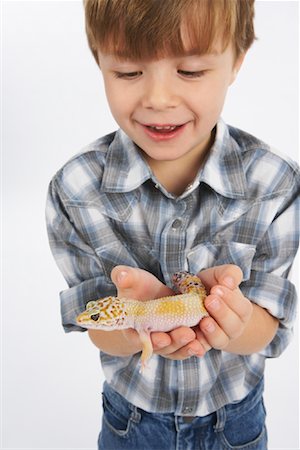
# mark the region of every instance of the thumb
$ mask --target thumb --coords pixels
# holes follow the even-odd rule
[[[148,300],[168,295],[174,294],[172,290],[165,285],[152,274],[142,269],[121,265],[114,268],[111,273],[111,278],[117,289],[119,297],[141,300]]]
[[[205,286],[210,290],[214,286],[218,284],[225,286],[232,290],[236,289],[242,281],[243,277],[243,273],[241,269],[237,265],[228,264],[217,266],[201,271],[198,275]]]

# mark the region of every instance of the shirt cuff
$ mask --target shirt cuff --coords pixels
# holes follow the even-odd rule
[[[90,279],[61,292],[60,294],[61,310],[62,324],[65,332],[78,331],[86,331],[86,329],[77,325],[76,318],[85,308],[87,302],[108,296],[116,296],[116,289],[114,285],[108,283],[101,277],[95,277],[97,278]]]
[[[251,271],[250,278],[241,284],[240,288],[245,297],[249,298],[252,302],[262,307],[279,320],[279,326],[276,334],[270,344],[259,353],[266,357],[276,357],[280,355],[287,346],[291,339],[293,332],[293,325],[296,315],[296,310],[297,296],[295,286],[287,279],[268,273],[263,272]]]

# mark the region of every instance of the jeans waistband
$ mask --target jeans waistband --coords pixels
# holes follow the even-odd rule
[[[203,417],[197,417],[198,421],[205,425],[212,421],[215,423],[216,430],[220,430],[223,429],[226,420],[243,414],[243,412],[251,410],[255,406],[262,396],[264,388],[264,379],[262,378],[259,382],[243,400],[226,405],[215,412]],[[139,421],[142,414],[148,414],[147,412],[130,403],[106,382],[105,381],[103,388],[103,392],[118,409],[121,414],[123,410],[125,416],[129,409],[132,413],[132,420]],[[174,420],[174,413],[152,413],[164,420],[168,420],[168,418]],[[191,422],[194,417],[189,417],[185,422]]]

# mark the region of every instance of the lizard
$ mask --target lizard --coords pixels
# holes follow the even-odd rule
[[[179,294],[159,298],[145,301],[110,296],[96,300],[89,301],[86,305],[85,311],[78,315],[76,321],[79,326],[89,329],[96,329],[110,331],[132,328],[137,331],[142,344],[141,365],[140,371],[142,374],[153,353],[153,348],[151,340],[151,332],[155,331],[168,332],[180,326],[192,327],[198,324],[202,318],[209,315],[204,305],[204,301],[206,297],[206,291],[199,277],[188,272],[181,271],[173,274],[173,282]]]

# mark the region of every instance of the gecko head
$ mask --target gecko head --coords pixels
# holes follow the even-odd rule
[[[191,277],[192,275],[189,273],[185,271],[180,271],[173,274],[172,280],[176,288],[181,292],[183,287],[185,286],[187,282]]]
[[[187,276],[192,276],[186,271],[180,271],[175,273],[174,272],[172,279],[173,277],[173,282],[177,285],[181,282],[187,278]]]
[[[91,301],[87,303],[85,311],[78,315],[76,320],[78,325],[85,328],[96,328],[105,330],[109,330],[117,326],[121,326],[125,319],[126,315],[125,307],[124,303],[119,299],[115,297],[107,297],[95,301]]]
[[[201,281],[199,277],[195,275],[188,272],[183,271],[179,272],[178,272],[173,275],[173,281],[175,285],[175,286],[180,292],[185,293],[197,293],[202,296],[206,295],[205,287],[204,286]]]

